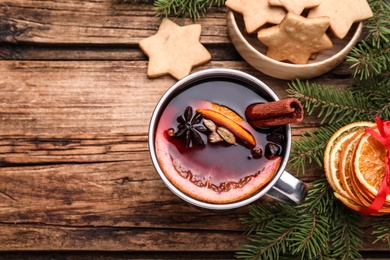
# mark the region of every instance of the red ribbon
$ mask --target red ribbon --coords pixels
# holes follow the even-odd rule
[[[386,164],[385,172],[385,176],[381,185],[379,189],[376,197],[372,203],[369,207],[360,211],[361,213],[366,214],[372,214],[378,212],[382,207],[386,201],[387,194],[390,194],[390,120],[382,120],[378,117],[375,118],[379,132],[379,134],[371,128],[366,128],[366,132],[370,134],[381,143],[386,147],[387,153],[385,160],[385,166]]]

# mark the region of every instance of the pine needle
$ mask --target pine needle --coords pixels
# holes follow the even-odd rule
[[[385,243],[387,243],[389,250],[390,248],[390,215],[384,215],[386,216],[378,217],[374,217],[372,218],[374,231],[371,233],[376,236],[376,240],[373,241],[373,244],[380,242]]]
[[[347,260],[352,259],[360,259],[362,258],[358,250],[362,247],[362,242],[361,238],[363,234],[361,223],[361,216],[357,212],[353,211],[348,208],[341,206],[337,207],[333,217],[338,220],[334,222],[333,221],[329,231],[332,253],[331,255],[336,259],[343,259]],[[338,200],[337,203],[342,204]]]
[[[296,80],[289,84],[290,89],[287,90],[290,96],[300,99],[306,109],[306,111],[309,115],[319,111],[318,117],[323,119],[321,123],[328,122],[329,124],[346,123],[362,120],[372,120],[373,116],[378,112],[375,110],[371,110],[371,107],[367,107],[367,101],[370,102],[369,97],[365,96],[362,92],[349,89],[341,89],[330,86],[330,87],[321,85],[316,83],[310,83],[309,81],[303,82],[300,80]]]
[[[300,139],[293,142],[290,161],[290,165],[299,173],[303,173],[306,166],[313,163],[322,168],[325,147],[332,134],[343,125],[356,121],[369,121],[378,116],[384,119],[390,119],[390,2],[386,0],[368,0],[374,16],[363,24],[369,32],[366,38],[354,47],[346,59],[355,70],[353,76],[356,80],[353,85],[345,89],[340,89],[330,86],[325,86],[307,81],[296,80],[290,83],[288,91],[290,96],[300,99],[308,115],[317,113],[325,126],[319,128],[314,131],[302,135]],[[322,176],[319,180],[313,182],[303,203],[295,207],[277,202],[261,205],[253,205],[249,207],[249,216],[241,219],[246,228],[249,243],[241,246],[240,250],[235,254],[238,259],[360,259],[359,249],[362,244],[361,238],[362,234],[360,215],[347,208],[335,198],[326,178]],[[181,19],[189,18],[195,21],[206,14],[210,7],[224,5],[225,0],[113,0],[122,3],[153,3],[153,9],[159,17],[173,16]],[[374,231],[371,233],[377,237],[373,243],[386,242],[390,250],[390,216],[372,218]]]
[[[207,13],[208,9],[214,6],[220,6],[224,4],[225,0],[155,0],[154,5],[154,9],[159,17],[165,17],[172,16],[184,18],[188,17],[195,21],[199,18]]]
[[[364,27],[368,29],[369,33],[364,41],[362,41],[354,47],[347,57],[347,61],[352,62],[351,68],[355,68],[354,77],[362,79],[361,80],[380,75],[385,75],[389,76],[390,70],[390,24],[389,20],[390,14],[390,2],[387,0],[368,0],[374,16],[365,21]]]
[[[389,1],[369,1],[373,5],[374,17],[366,24],[370,31],[370,37],[354,48],[349,57],[349,61],[353,62],[356,69],[354,74],[355,82],[346,89],[341,89],[330,86],[324,86],[313,82],[296,80],[290,83],[288,91],[290,97],[295,97],[301,101],[307,114],[317,114],[324,126],[303,135],[297,140],[293,142],[289,165],[297,169],[297,173],[303,173],[307,165],[315,163],[322,168],[325,147],[332,134],[343,125],[357,121],[371,121],[377,116],[390,120],[390,79],[389,34],[390,16]],[[324,175],[312,184],[304,201],[301,205],[294,207],[279,203],[274,203],[270,205],[254,206],[250,207],[250,216],[242,220],[246,227],[250,244],[242,246],[236,257],[243,259],[361,259],[359,251],[362,245],[362,236],[361,215],[349,209],[336,199]],[[374,218],[372,235],[377,236],[373,243],[386,242],[390,250],[390,216]]]
[[[290,159],[289,164],[291,167],[296,169],[298,174],[305,174],[305,167],[315,162],[319,167],[323,167],[323,163],[324,151],[326,146],[329,139],[335,131],[341,127],[341,125],[336,124],[334,125],[317,128],[315,132],[309,132],[306,134],[301,136],[299,140],[292,142],[292,149],[290,155]]]
[[[236,257],[240,259],[336,259],[354,259],[361,258],[358,251],[361,245],[361,226],[357,215],[351,212],[335,199],[325,177],[314,182],[303,203],[299,206],[293,207],[289,205],[276,202],[264,205],[252,205],[250,208],[250,217],[242,219],[243,224],[251,230],[248,239],[249,244],[241,246],[240,251],[236,253]]]

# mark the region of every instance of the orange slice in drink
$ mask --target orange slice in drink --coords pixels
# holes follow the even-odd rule
[[[240,116],[232,110],[224,106],[214,103],[210,103],[211,105],[211,109],[214,110],[219,113],[222,114],[227,117],[239,124],[240,124],[246,121]]]
[[[246,123],[240,116],[233,111],[226,107],[224,107],[214,103],[209,103],[211,108],[201,108],[196,110],[196,112],[202,114],[204,118],[210,119],[216,124],[224,127],[228,129],[238,138],[248,144],[252,147],[256,147],[256,141],[252,134],[246,129],[244,127]]]

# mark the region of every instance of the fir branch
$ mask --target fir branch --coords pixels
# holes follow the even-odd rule
[[[389,77],[390,70],[389,66],[390,62],[390,25],[389,21],[390,11],[390,4],[388,0],[370,0],[369,3],[374,15],[365,22],[365,28],[367,28],[369,32],[365,40],[356,45],[349,54],[346,59],[346,60],[354,63],[350,68],[355,68],[354,77],[358,77],[360,74],[360,79],[366,79],[373,76],[387,74]]]
[[[307,194],[303,203],[299,207],[301,211],[309,211],[307,212],[317,211],[318,214],[325,214],[334,215],[333,210],[339,205],[335,205],[335,198],[333,194],[333,191],[328,184],[326,177],[324,176],[313,182]]]
[[[133,3],[131,4],[142,3],[149,4],[153,3],[153,9],[158,17],[166,17],[173,16],[176,18],[189,18],[195,21],[202,16],[204,16],[210,8],[215,7],[223,6],[226,0],[114,0],[114,2],[119,3]]]
[[[153,3],[153,0],[114,0],[115,3],[125,3],[138,4],[142,3],[149,4]]]
[[[299,247],[292,252],[301,254],[301,259],[328,259],[330,254],[329,233],[330,225],[333,221],[333,213],[336,207],[332,189],[329,186],[325,177],[323,176],[312,184],[307,194],[303,203],[296,208],[301,216],[308,219],[310,215],[312,215],[311,219],[317,219],[313,223],[310,230],[307,222],[307,227],[301,230],[302,233],[310,231],[313,235],[310,239],[311,245],[310,243],[306,244],[305,240],[297,241],[296,245],[303,249],[304,244],[309,250],[298,251]]]
[[[320,111],[318,117],[323,117],[323,122],[328,118],[330,118],[328,126],[318,128],[314,133],[309,132],[305,135],[301,136],[300,140],[293,142],[291,154],[290,165],[294,168],[296,168],[298,173],[304,173],[305,165],[315,162],[322,168],[323,154],[328,140],[335,131],[344,125],[356,121],[371,121],[374,117],[378,116],[384,119],[390,119],[390,102],[389,98],[390,94],[390,82],[389,78],[384,79],[374,78],[370,78],[365,80],[356,81],[354,85],[346,89],[337,89],[333,87],[323,86],[315,83],[303,82],[298,80],[291,83],[287,92],[293,97],[300,99],[308,114]]]
[[[343,259],[347,260],[352,259],[360,259],[362,258],[358,250],[362,246],[362,242],[361,237],[363,234],[361,223],[361,215],[353,211],[346,207],[340,206],[336,208],[335,214],[333,214],[333,218],[338,221],[333,222],[329,232],[332,252],[332,257],[339,259]],[[337,201],[338,205],[342,202]]]
[[[376,116],[386,119],[390,119],[390,82],[389,27],[390,23],[388,18],[390,14],[388,1],[370,1],[375,16],[366,24],[370,32],[368,38],[354,48],[348,59],[355,63],[354,84],[346,89],[339,89],[308,82],[294,81],[289,84],[288,94],[300,100],[308,114],[318,113],[318,117],[322,119],[322,123],[328,122],[329,126],[318,128],[315,132],[302,135],[300,139],[293,142],[291,154],[290,165],[303,173],[305,166],[315,161],[321,167],[323,159],[325,147],[332,134],[343,125],[357,121],[370,121]],[[360,215],[346,207],[336,199],[325,177],[323,175],[319,180],[315,181],[310,188],[303,203],[297,207],[276,203],[269,206],[255,206],[250,208],[250,217],[243,220],[250,235],[251,244],[242,246],[241,251],[237,253],[237,258],[250,259],[279,259],[284,257],[306,259],[357,259],[362,258],[358,251],[362,244],[361,238],[362,234]],[[387,242],[390,249],[390,232],[389,217],[381,217],[373,225],[375,229],[372,234],[378,236],[374,242],[383,241]],[[276,213],[290,211],[289,215]]]
[[[317,128],[315,132],[309,132],[305,135],[301,136],[299,141],[294,141],[292,144],[292,149],[290,154],[290,158],[289,165],[297,170],[297,173],[301,174],[305,174],[305,166],[316,162],[318,166],[322,167],[324,152],[326,146],[329,139],[335,131],[342,126],[338,124]]]
[[[373,77],[363,80],[356,80],[353,84],[351,89],[354,91],[360,92],[364,92],[365,94],[370,95],[370,99],[375,99],[374,102],[380,102],[384,101],[384,102],[388,101],[388,97],[390,94],[390,77],[379,78],[377,77]]]
[[[289,85],[290,89],[287,90],[290,96],[301,100],[309,115],[316,111],[319,111],[318,117],[322,117],[322,123],[324,123],[327,119],[329,124],[340,123],[347,123],[359,120],[371,120],[373,116],[378,112],[370,109],[371,108],[366,106],[369,101],[363,92],[352,91],[349,89],[340,89],[333,87],[328,87],[315,83],[311,83],[308,81],[304,82],[297,80],[290,83]]]
[[[364,93],[365,97],[369,102],[365,105],[370,107],[377,112],[372,116],[374,117],[378,116],[384,119],[390,119],[390,98],[389,100],[390,92],[390,75],[386,77],[374,77],[363,80],[356,81],[352,87],[351,86],[351,91],[359,92]]]
[[[356,259],[361,258],[358,250],[361,246],[362,242],[360,238],[362,230],[360,222],[359,215],[345,207],[333,196],[333,192],[324,176],[313,183],[304,201],[301,205],[294,207],[283,203],[275,202],[265,205],[254,205],[250,206],[250,217],[241,219],[244,225],[251,230],[248,240],[250,244],[241,246],[240,251],[236,253],[236,257],[242,259],[351,259]]]
[[[257,229],[249,236],[248,240],[251,244],[242,245],[239,252],[236,253],[236,257],[242,259],[280,259],[281,256],[286,254],[290,248],[289,241],[289,236],[295,227],[290,223],[295,223],[299,217],[295,213],[291,206],[277,202],[270,205],[258,205],[250,207],[250,215],[253,217],[244,219],[243,223],[251,228],[257,225]],[[275,213],[280,214],[275,216]],[[271,215],[275,217],[270,218]],[[260,220],[266,220],[263,222]]]
[[[389,24],[390,8],[390,2],[387,0],[369,0],[369,4],[373,13],[373,17],[372,17],[365,22],[365,28],[369,29],[369,33],[365,39],[370,39],[374,46],[380,47],[382,42],[388,43],[389,41],[390,28]]]
[[[220,6],[224,4],[226,0],[155,0],[153,9],[157,12],[157,16],[162,17],[167,17],[172,15],[183,18],[189,17],[195,21],[201,16],[205,15],[208,9],[214,6]]]
[[[373,226],[374,230],[371,234],[376,235],[376,240],[373,241],[373,244],[380,242],[382,242],[387,243],[389,250],[390,248],[390,215],[384,215],[386,216],[377,217],[373,217],[372,220],[374,221],[372,226]]]
[[[355,68],[354,77],[358,77],[359,74],[361,79],[366,79],[370,77],[382,74],[389,71],[390,57],[390,44],[388,43],[382,44],[373,42],[362,41],[354,47],[350,53],[345,60],[355,63],[350,68]]]
[[[362,234],[362,228],[360,219],[360,215],[346,207],[334,197],[333,192],[328,183],[325,177],[321,177],[318,181],[314,182],[307,195],[304,202],[301,206],[298,206],[302,212],[313,212],[327,220],[328,227],[319,226],[318,229],[322,228],[323,232],[327,235],[327,239],[323,241],[325,244],[320,252],[322,254],[317,258],[326,257],[332,257],[332,259],[357,259],[362,258],[357,250],[361,247],[362,243],[360,238]],[[305,258],[309,260],[313,258]],[[317,241],[318,244],[321,241]]]
[[[260,231],[264,229],[269,224],[274,220],[279,217],[289,216],[291,214],[292,208],[290,205],[286,205],[279,203],[268,205],[261,205],[257,206],[249,205],[249,217],[245,218],[241,218],[241,222],[246,226],[246,235],[255,231]]]
[[[300,215],[297,223],[295,228],[290,237],[291,248],[294,248],[291,252],[292,255],[300,255],[300,259],[304,260],[307,259],[316,259],[324,257],[330,254],[325,249],[329,247],[327,243],[329,238],[328,234],[329,226],[329,218],[324,214],[317,214],[316,211],[312,211],[305,214]]]

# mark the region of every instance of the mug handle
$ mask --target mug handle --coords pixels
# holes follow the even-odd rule
[[[292,205],[299,205],[303,200],[307,191],[307,189],[304,183],[286,171],[284,171],[279,179],[275,184],[266,194],[268,196],[282,202]]]

